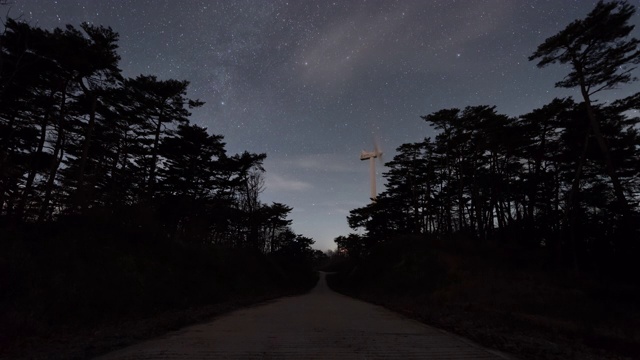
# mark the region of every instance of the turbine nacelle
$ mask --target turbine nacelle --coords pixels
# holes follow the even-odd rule
[[[368,152],[363,150],[360,155],[360,160],[367,160],[373,158],[377,158],[381,157],[383,153],[381,151],[375,150],[377,151]]]
[[[370,162],[370,170],[371,192],[371,200],[375,203],[377,195],[376,188],[376,180],[375,159],[377,158],[382,162],[382,156],[383,154],[378,145],[377,141],[374,141],[374,151],[362,151],[360,155],[360,161],[369,160]]]

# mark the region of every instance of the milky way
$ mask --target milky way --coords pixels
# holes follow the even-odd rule
[[[379,139],[387,161],[393,157],[394,149],[403,143],[419,141],[435,134],[419,117],[441,109],[471,105],[497,105],[497,111],[515,117],[547,103],[557,96],[578,95],[574,89],[555,90],[554,85],[568,71],[560,66],[540,69],[526,59],[539,44],[574,20],[585,16],[597,1],[518,1],[514,0],[414,1],[231,1],[14,0],[8,14],[44,28],[87,22],[108,26],[120,33],[121,67],[125,75],[152,74],[191,82],[188,97],[204,100],[207,104],[193,113],[192,121],[208,128],[210,132],[224,135],[229,152],[266,152],[266,189],[261,198],[266,202],[281,202],[293,207],[294,231],[314,238],[318,249],[334,248],[333,238],[350,232],[345,218],[349,210],[369,203],[368,164],[359,161],[360,150],[371,150],[374,137]],[[617,98],[639,90],[637,84],[601,95],[600,101]],[[637,14],[632,23],[639,23]]]

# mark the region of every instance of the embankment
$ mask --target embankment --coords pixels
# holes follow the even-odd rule
[[[498,349],[525,359],[605,359],[638,358],[640,354],[640,298],[637,285],[611,279],[598,278],[593,274],[582,274],[579,278],[540,262],[536,262],[535,257],[500,250],[495,247],[453,244],[445,245],[430,241],[404,238],[384,243],[373,249],[370,255],[358,261],[351,261],[338,266],[338,273],[327,278],[333,289],[351,296],[382,305],[428,323],[468,337],[486,346]]]
[[[171,241],[148,234],[112,229],[80,227],[51,228],[49,232],[38,229],[1,233],[0,249],[0,358],[82,359],[193,323],[203,321],[218,314],[243,306],[282,296],[304,292],[314,286],[318,276],[303,264],[288,264],[254,250]]]

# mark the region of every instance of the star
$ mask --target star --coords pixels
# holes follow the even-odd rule
[[[385,145],[385,160],[392,160],[397,146],[435,136],[434,131],[419,117],[442,109],[482,104],[496,105],[499,112],[511,116],[521,115],[571,93],[554,88],[558,73],[540,70],[526,59],[543,39],[554,34],[553,30],[585,15],[598,1],[588,0],[577,2],[530,0],[525,7],[509,1],[450,2],[332,1],[223,1],[215,2],[196,1],[174,2],[131,1],[124,9],[122,0],[68,1],[15,0],[10,13],[45,29],[88,22],[111,27],[120,34],[119,47],[120,65],[126,78],[148,73],[163,79],[189,80],[188,97],[210,101],[192,112],[191,121],[206,126],[211,133],[223,135],[228,153],[266,152],[265,171],[291,183],[309,185],[289,188],[266,186],[260,201],[284,203],[293,207],[293,230],[315,239],[318,249],[334,248],[333,237],[350,233],[344,211],[368,204],[368,171],[351,149],[371,148],[371,128]],[[621,88],[615,96],[622,97],[627,90]],[[632,36],[639,37],[637,25]]]

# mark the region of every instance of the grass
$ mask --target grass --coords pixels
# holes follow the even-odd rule
[[[99,229],[80,227],[53,228],[49,233],[38,229],[0,233],[0,358],[82,358],[184,325],[202,320],[237,307],[308,290],[315,284],[317,277],[306,264],[290,264],[253,250],[208,246],[170,241],[147,233],[131,232],[121,229]]]
[[[529,359],[635,358],[640,354],[640,298],[637,285],[609,279],[605,280],[586,274],[579,279],[559,270],[550,270],[546,264],[532,262],[523,257],[487,248],[443,245],[424,240],[410,239],[395,239],[373,250],[370,256],[358,263],[353,263],[329,279],[330,286],[346,294],[383,305],[412,317],[463,335],[481,343]]]

